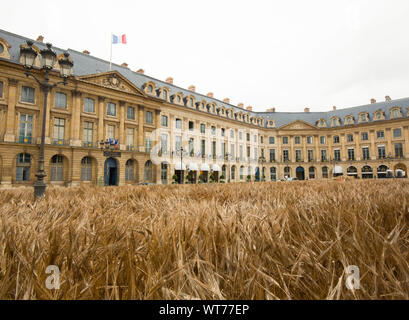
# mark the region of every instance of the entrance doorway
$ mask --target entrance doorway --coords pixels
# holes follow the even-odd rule
[[[104,182],[106,186],[116,186],[118,182],[118,174],[117,161],[113,158],[109,158],[105,161],[104,168]]]
[[[298,180],[304,180],[305,178],[305,172],[303,167],[297,167],[296,170],[296,176]]]

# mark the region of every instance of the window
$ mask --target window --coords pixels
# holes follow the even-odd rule
[[[398,129],[394,129],[393,132],[393,137],[396,138],[400,138],[402,135],[401,129],[399,127]]]
[[[230,138],[233,139],[234,139],[234,129],[231,129],[230,132]]]
[[[353,142],[354,138],[353,140],[353,134],[348,134],[347,137],[347,142]]]
[[[113,125],[107,125],[106,130],[107,130],[106,133],[106,139],[115,139],[115,126]]]
[[[152,181],[152,171],[153,173],[152,167],[153,169],[152,163],[149,159],[145,164],[144,169],[144,180],[147,181]]]
[[[216,127],[215,126],[211,126],[211,134],[214,135],[216,134]]]
[[[271,167],[270,170],[270,177],[271,181],[275,181],[277,177],[276,174],[276,169],[275,167]]]
[[[127,181],[131,181],[134,180],[134,160],[130,159],[126,162],[125,178]]]
[[[222,142],[221,145],[221,153],[223,157],[225,157],[226,151],[226,143]]]
[[[243,145],[239,145],[239,156],[240,160],[243,160]]]
[[[360,117],[360,121],[362,122],[366,122],[367,118],[367,115],[365,114],[361,114]]]
[[[2,81],[0,81],[0,98],[3,98],[3,88],[4,86]]]
[[[249,142],[250,142],[250,134],[248,133],[246,133],[246,141]]]
[[[200,132],[203,134],[205,134],[205,124],[201,124],[200,127]]]
[[[162,115],[161,118],[161,126],[166,127],[168,126],[168,117],[164,115]]]
[[[260,136],[260,143],[263,144],[264,143],[263,140],[264,140],[263,136]]]
[[[333,139],[333,143],[336,144],[340,142],[339,136],[334,136]]]
[[[339,118],[333,118],[331,121],[333,127],[338,126],[340,125],[340,121]]]
[[[132,147],[134,144],[134,129],[132,128],[127,128],[126,131],[126,145]]]
[[[378,158],[382,159],[386,157],[386,153],[385,146],[378,146]]]
[[[288,137],[283,137],[282,140],[283,145],[284,144],[288,144]]]
[[[149,92],[152,92],[153,90],[153,86],[149,84],[147,88],[148,93]]]
[[[31,115],[25,114],[21,114],[20,117],[20,126],[19,143],[31,143],[32,137],[33,120],[33,116]]]
[[[180,151],[182,145],[182,141],[181,136],[176,136],[175,139],[175,151],[178,152]]]
[[[92,179],[92,158],[90,157],[84,157],[81,162],[81,180],[84,181],[91,181]]]
[[[361,140],[363,141],[367,141],[368,139],[368,133],[367,132],[363,132],[361,135]]]
[[[327,161],[327,154],[326,150],[321,150],[321,160],[322,162]]]
[[[150,111],[146,111],[145,116],[145,122],[148,124],[152,124],[153,122],[153,113]]]
[[[193,98],[190,98],[189,101],[189,106],[192,107],[194,106],[194,102]]]
[[[301,150],[296,150],[295,153],[295,157],[297,162],[300,161],[301,161]]]
[[[65,119],[61,118],[54,118],[54,143],[61,144],[63,144],[64,140],[65,132]]]
[[[241,141],[243,138],[242,132],[240,130],[239,132],[239,140]]]
[[[168,135],[166,134],[161,134],[161,151],[162,153],[166,153],[168,150]]]
[[[31,158],[31,155],[26,153],[21,153],[17,155],[16,174],[16,181],[29,181],[30,179]]]
[[[167,101],[168,99],[168,92],[165,90],[163,90],[162,93],[162,98]]]
[[[397,118],[401,116],[400,115],[399,109],[394,109],[392,112],[392,116],[393,118]]]
[[[275,149],[271,149],[269,150],[270,162],[274,162],[275,160]]]
[[[231,149],[230,147],[231,152],[230,153],[233,159],[235,158],[235,144],[231,144]]]
[[[328,167],[323,167],[322,170],[322,177],[324,178],[328,178]]]
[[[402,143],[397,143],[394,145],[395,149],[395,157],[400,158],[404,157],[403,156],[403,148]]]
[[[176,127],[177,129],[181,129],[182,127],[182,121],[183,120],[179,119],[174,120],[176,121]]]
[[[363,159],[365,160],[369,160],[370,158],[369,147],[363,147],[362,149]]]
[[[310,162],[314,160],[313,150],[309,150],[307,151],[308,153],[308,161]]]
[[[35,89],[31,87],[23,86],[22,85],[21,100],[22,102],[33,103],[35,102]]]
[[[340,154],[340,150],[334,150],[334,160],[336,161],[340,161],[341,157]]]
[[[150,151],[151,153],[152,145],[152,141],[150,136],[146,135],[145,138],[145,151],[149,153]]]
[[[107,115],[112,116],[116,116],[116,104],[112,103],[113,102],[108,102],[107,105]]]
[[[161,180],[162,184],[167,184],[167,183],[168,177],[167,179],[168,173],[168,164],[163,162],[161,164]]]
[[[314,167],[310,167],[309,170],[309,179],[315,179],[315,169]]]
[[[269,137],[269,144],[275,144],[275,137]]]
[[[257,135],[254,135],[254,143],[257,143]]]
[[[324,136],[320,136],[320,144],[326,144],[326,137]]]
[[[51,160],[51,181],[63,181],[63,156],[61,155],[54,155]]]
[[[294,139],[294,143],[296,144],[300,144],[301,142],[301,140],[299,136],[296,136]]]
[[[93,143],[93,127],[94,123],[93,122],[85,121],[84,124],[84,133],[83,135],[84,143],[87,147],[88,145]]]
[[[193,131],[194,129],[194,122],[193,121],[189,121],[188,126],[189,124],[189,131]]]
[[[54,103],[55,107],[60,108],[64,108],[64,110],[67,106],[67,98],[66,94],[60,92],[56,92],[55,95],[55,101]]]
[[[283,150],[283,161],[288,161],[289,159],[289,151],[287,150]]]
[[[354,154],[354,150],[353,148],[349,148],[348,151],[348,160],[355,160]]]
[[[382,130],[378,131],[377,132],[377,139],[384,139],[384,131]]]
[[[189,153],[190,157],[193,157],[194,155],[194,138],[190,138],[189,141]]]
[[[313,139],[312,141],[312,136],[307,136],[307,144],[312,144],[312,143]]]
[[[251,152],[250,147],[247,147],[247,157],[250,158],[251,154]]]
[[[381,112],[377,112],[375,115],[376,119],[379,119],[377,120],[381,119],[382,115],[382,113]]]
[[[240,180],[244,180],[244,168],[242,165],[240,168]]]
[[[254,149],[254,159],[257,160],[258,158],[258,150],[256,146]]]
[[[231,179],[234,180],[235,180],[235,174],[236,168],[237,167],[233,166],[231,168]]]
[[[85,98],[84,101],[84,112],[95,113],[95,103],[93,99],[89,98]]]
[[[212,141],[212,156],[214,160],[216,157],[216,141]]]
[[[201,141],[201,152],[202,158],[204,158],[206,154],[205,142],[206,142],[203,138]]]
[[[134,120],[135,120],[135,108],[130,106],[128,106],[127,109],[127,119]]]
[[[223,136],[224,138],[225,134],[225,129],[223,128],[221,128],[221,136]]]

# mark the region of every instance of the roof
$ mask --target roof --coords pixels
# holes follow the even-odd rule
[[[195,97],[196,101],[206,100],[207,104],[214,103],[218,106],[224,106],[227,108],[232,108],[237,112],[241,111],[254,116],[264,117],[266,125],[269,119],[275,120],[275,127],[280,127],[300,119],[301,120],[315,126],[320,119],[326,119],[327,126],[331,126],[330,119],[335,116],[339,117],[342,125],[344,118],[348,115],[352,115],[356,122],[360,113],[365,112],[369,113],[369,121],[373,121],[373,113],[378,110],[382,110],[385,114],[385,119],[390,120],[390,109],[396,106],[400,107],[405,118],[408,115],[405,109],[409,107],[409,98],[399,99],[371,104],[328,111],[329,112],[263,112],[249,111],[199,93],[194,92],[131,70],[128,68],[112,63],[112,70],[116,70],[129,80],[136,86],[143,90],[143,85],[149,81],[154,82],[157,88],[166,87],[170,89],[170,96],[180,92],[185,96],[191,95]],[[90,74],[103,73],[110,71],[110,62],[96,57],[82,53],[72,49],[64,50],[57,47],[53,47],[58,54],[68,51],[74,63],[74,76],[81,76]],[[11,47],[9,50],[11,60],[19,63],[20,45],[24,44],[26,40],[32,40],[40,50],[46,47],[44,43],[35,41],[31,39],[5,31],[0,29],[0,37],[9,43]]]

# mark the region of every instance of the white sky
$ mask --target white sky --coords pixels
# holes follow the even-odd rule
[[[218,99],[229,97],[234,105],[242,101],[246,106],[251,105],[256,112],[275,106],[277,111],[303,111],[304,107],[311,107],[311,111],[328,111],[335,105],[339,108],[368,104],[371,97],[383,102],[386,94],[395,99],[409,96],[409,0],[331,0],[233,1],[221,0],[123,1],[40,1],[20,0],[2,3],[1,10],[0,28],[18,34],[36,39],[39,34],[45,36],[45,41],[64,49],[69,48],[80,51],[89,50],[93,56],[108,60],[110,55],[110,34],[126,34],[128,45],[116,44],[113,48],[113,63],[127,62],[132,70],[144,69],[147,75],[163,80],[170,76],[174,77],[174,84],[186,88],[193,83],[199,93],[213,92]]]

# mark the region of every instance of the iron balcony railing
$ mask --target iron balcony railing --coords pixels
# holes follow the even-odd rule
[[[32,136],[28,136],[20,135],[18,138],[18,143],[27,144],[34,144]]]

